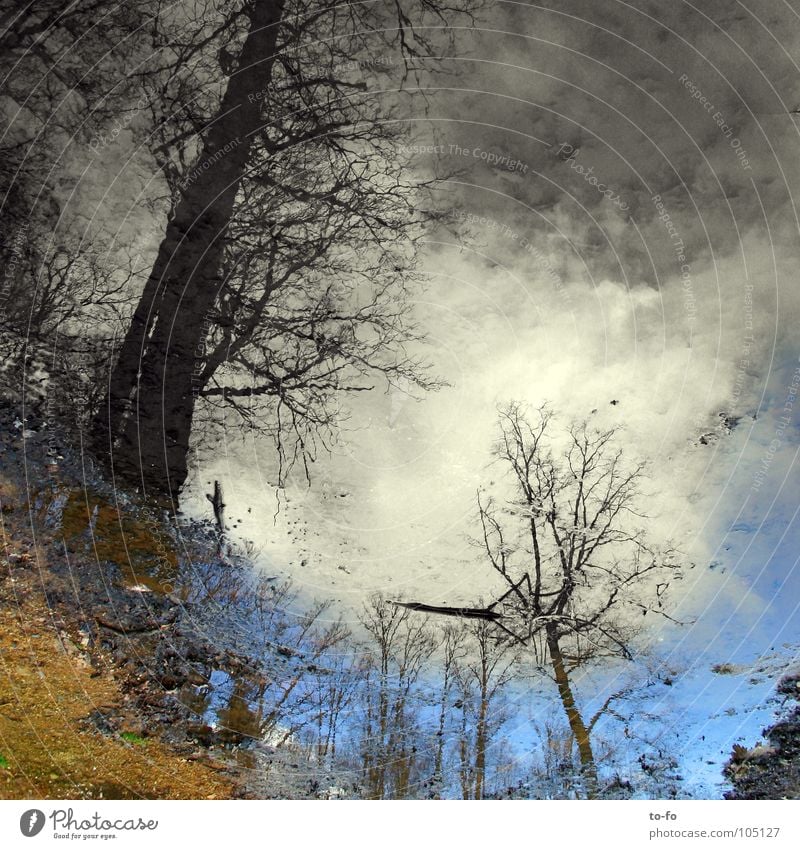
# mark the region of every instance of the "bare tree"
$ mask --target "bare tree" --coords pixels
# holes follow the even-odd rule
[[[0,0],[0,263],[0,326],[3,364],[0,377],[4,391],[38,401],[35,383],[45,375],[51,379],[46,389],[50,413],[68,411],[70,419],[98,406],[99,364],[108,360],[109,319],[128,320],[132,275],[123,251],[110,262],[95,232],[87,245],[77,233],[87,226],[67,203],[81,169],[75,165],[98,138],[120,126],[119,117],[131,103],[131,87],[124,67],[144,46],[143,28],[156,4],[145,0],[132,8],[107,0],[41,0],[27,4]]]
[[[545,405],[532,412],[516,401],[499,409],[499,436],[493,448],[494,457],[506,474],[493,495],[479,490],[477,500],[481,536],[476,541],[505,590],[493,603],[479,607],[439,607],[415,602],[402,604],[407,608],[476,620],[499,629],[511,643],[528,645],[538,666],[552,676],[579,756],[585,795],[597,795],[597,769],[591,736],[595,726],[622,694],[614,693],[588,718],[578,704],[571,679],[575,670],[588,664],[633,659],[636,641],[643,629],[643,617],[652,612],[673,621],[664,603],[671,583],[683,576],[676,550],[670,545],[660,547],[650,542],[644,529],[647,518],[641,511],[641,483],[645,476],[645,463],[628,463],[619,444],[619,428],[599,429],[584,421],[556,430],[552,411]]]
[[[347,726],[347,719],[352,711],[364,679],[365,670],[357,652],[351,644],[343,648],[342,652],[326,659],[324,663],[315,667],[311,676],[313,690],[314,710],[316,714],[314,748],[318,762],[332,766],[336,763],[337,747],[343,728]]]
[[[300,456],[312,451],[312,436],[331,425],[330,397],[339,391],[370,388],[369,375],[407,379],[426,386],[418,364],[404,347],[416,337],[404,310],[415,232],[427,213],[403,179],[394,141],[400,136],[396,98],[369,97],[356,57],[365,50],[394,54],[408,76],[412,59],[433,53],[428,37],[472,3],[423,0],[385,4],[310,3],[305,0],[244,0],[220,5],[209,23],[196,27],[196,15],[167,16],[154,35],[163,56],[158,69],[144,69],[159,112],[182,102],[190,104],[156,134],[154,150],[171,192],[165,234],[111,374],[107,396],[94,421],[95,444],[121,474],[155,492],[177,492],[184,482],[197,399],[223,406],[250,423],[263,421],[264,405],[271,414],[281,456],[287,457],[279,438],[291,433]]]
[[[1,352],[4,364],[0,372],[0,386],[7,395],[15,396],[23,392],[28,402],[47,394],[48,419],[58,414],[65,421],[84,424],[102,397],[103,372],[107,364],[114,332],[127,320],[131,299],[131,288],[138,270],[136,259],[117,252],[114,262],[107,262],[107,254],[99,238],[89,247],[69,238],[55,243],[51,234],[42,234],[31,226],[17,242],[15,260],[7,265],[0,308]]]
[[[643,617],[652,612],[670,618],[664,602],[671,583],[682,576],[674,548],[659,548],[647,540],[640,487],[646,471],[643,462],[628,463],[619,444],[619,429],[598,429],[585,422],[574,423],[554,434],[554,414],[545,406],[530,413],[519,403],[508,404],[499,411],[499,436],[493,453],[508,475],[509,489],[503,496],[477,495],[482,534],[479,543],[490,565],[508,588],[500,604],[505,627],[533,649],[537,660],[548,666],[555,682],[563,709],[576,743],[588,796],[596,794],[597,774],[590,733],[608,704],[592,717],[586,719],[575,696],[570,675],[585,664],[633,658],[635,639],[642,629]]]
[[[407,798],[411,794],[417,770],[417,740],[423,740],[416,726],[418,705],[415,701],[415,687],[436,648],[433,632],[424,621],[414,620],[409,612],[377,595],[366,602],[361,622],[371,640],[365,648],[366,672],[362,758],[367,798]]]
[[[462,735],[460,743],[461,776],[462,796],[466,799],[484,799],[486,790],[488,752],[494,736],[503,723],[504,717],[499,708],[498,697],[501,692],[515,677],[515,666],[518,660],[518,652],[513,650],[491,622],[486,620],[476,620],[467,625],[467,654],[458,667],[461,709],[463,716],[470,716],[471,721],[462,723]]]
[[[29,228],[49,232],[56,223],[62,208],[56,187],[60,168],[69,157],[69,147],[85,144],[111,120],[128,95],[125,61],[140,48],[143,39],[136,35],[148,20],[155,3],[145,0],[130,7],[110,0],[43,0],[21,3],[11,0],[0,0],[0,157],[0,221],[5,237]]]
[[[338,619],[328,617],[330,603],[316,603],[299,613],[297,595],[290,581],[276,583],[262,575],[254,582],[248,572],[227,568],[208,570],[214,579],[204,589],[206,601],[213,601],[218,615],[225,617],[230,624],[228,638],[238,650],[246,649],[251,656],[259,658],[259,668],[248,691],[248,701],[259,736],[267,736],[275,746],[295,741],[297,734],[316,728],[320,710],[319,681],[329,675],[336,677],[340,656],[349,652],[349,629]],[[206,583],[205,575],[195,576],[193,581]]]
[[[447,745],[447,732],[452,713],[451,704],[457,691],[459,680],[459,664],[463,661],[466,651],[466,634],[464,629],[449,623],[440,630],[438,642],[440,647],[437,668],[440,674],[438,689],[437,722],[435,734],[433,772],[431,781],[430,794],[433,798],[441,798],[446,786],[444,764]]]

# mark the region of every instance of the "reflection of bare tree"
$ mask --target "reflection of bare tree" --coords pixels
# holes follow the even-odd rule
[[[481,799],[485,796],[487,768],[487,751],[494,734],[503,722],[503,718],[497,707],[497,698],[504,686],[513,680],[517,655],[507,644],[497,638],[497,632],[490,622],[479,620],[468,625],[468,653],[458,666],[458,675],[462,716],[461,737],[459,743],[460,769],[462,796],[466,799]],[[465,721],[470,714],[471,722]]]
[[[506,588],[504,594],[485,608],[443,608],[429,611],[477,619],[500,628],[510,641],[531,647],[536,662],[550,671],[577,748],[587,796],[596,795],[597,771],[591,739],[593,728],[617,696],[612,696],[592,717],[586,718],[575,697],[571,674],[587,663],[633,658],[633,646],[642,618],[652,611],[668,618],[663,599],[672,581],[682,577],[672,549],[659,550],[649,542],[641,525],[645,518],[639,509],[641,483],[645,473],[643,463],[628,464],[618,443],[619,429],[595,429],[587,423],[573,423],[562,432],[553,432],[554,415],[545,405],[532,413],[515,401],[499,409],[499,436],[492,452],[508,474],[508,490],[494,496],[478,492],[481,536],[477,543]]]
[[[436,646],[433,633],[424,622],[415,621],[408,611],[386,601],[381,596],[374,596],[367,602],[361,621],[371,639],[366,651],[366,680],[362,756],[367,798],[409,798],[417,767],[416,720],[414,689],[426,663],[434,653]]]
[[[596,793],[597,773],[591,741],[592,730],[603,710],[587,721],[578,705],[572,688],[571,673],[586,663],[621,658],[632,659],[632,646],[641,618],[652,610],[666,616],[662,600],[672,580],[681,576],[672,550],[657,551],[639,526],[644,517],[639,511],[640,484],[645,472],[642,463],[628,464],[618,443],[618,429],[594,429],[585,422],[571,424],[564,433],[565,447],[554,450],[552,431],[553,414],[544,406],[529,416],[521,405],[513,402],[500,410],[499,437],[493,453],[511,474],[511,496],[499,505],[494,499],[478,496],[483,548],[492,568],[502,577],[511,592],[507,599],[508,618],[519,637],[533,646],[539,658],[549,665],[577,746],[588,795]]]
[[[224,706],[216,710],[217,720],[222,732],[222,739],[230,739],[234,741],[243,737],[251,739],[258,739],[262,736],[263,713],[263,693],[254,692],[248,681],[242,677],[233,681],[230,690],[226,695]]]
[[[574,739],[571,731],[553,716],[549,716],[536,724],[537,735],[539,739],[541,764],[538,770],[537,781],[537,791],[545,798],[569,798],[574,780],[573,757]]]
[[[258,732],[252,736],[267,736],[276,746],[295,739],[300,732],[315,727],[320,710],[320,680],[339,681],[340,655],[346,654],[350,632],[341,621],[328,619],[329,603],[316,603],[303,613],[293,613],[298,600],[290,582],[276,584],[268,579],[262,579],[252,586],[234,577],[230,586],[219,588],[214,600],[220,610],[225,609],[225,597],[230,598],[238,617],[246,617],[251,651],[262,660],[244,699],[253,709]]]
[[[77,164],[135,110],[135,97],[124,67],[135,60],[143,40],[133,35],[144,30],[158,4],[149,0],[123,5],[111,0],[44,0],[34,3],[0,0],[0,164],[0,390],[12,397],[20,392],[23,375],[26,392],[46,396],[45,416],[51,422],[57,413],[71,423],[95,409],[102,396],[102,368],[107,368],[112,332],[129,314],[129,300],[135,297],[135,262],[130,245],[110,247],[101,236],[102,226],[79,201],[74,180],[86,162]]]
[[[450,711],[450,701],[458,684],[459,664],[466,655],[466,635],[464,629],[448,624],[439,631],[440,656],[438,666],[440,673],[438,696],[438,711],[435,735],[433,773],[430,796],[440,799],[445,785],[444,763],[448,722]]]
[[[132,4],[121,4],[113,0],[75,0],[69,3],[53,0],[25,4],[10,0],[0,0],[0,108],[4,129],[0,143],[0,230],[5,238],[29,229],[48,240],[63,229],[64,172],[74,151],[114,128],[134,100],[125,67],[143,43],[131,34],[144,31],[158,4],[147,0]],[[4,238],[0,253],[5,267],[7,243]]]
[[[121,474],[158,492],[180,489],[188,473],[187,458],[197,410],[224,415],[274,437],[281,466],[313,458],[317,445],[333,437],[340,395],[403,380],[420,389],[430,385],[421,362],[409,351],[418,334],[409,315],[416,248],[423,223],[441,217],[427,207],[425,184],[403,168],[397,145],[406,136],[399,95],[376,97],[352,66],[354,56],[379,52],[406,67],[419,56],[438,56],[453,20],[471,20],[471,0],[399,0],[391,4],[344,4],[327,0],[255,0],[243,3],[190,3],[178,14],[164,9],[148,27],[156,53],[139,74],[156,134],[147,141],[170,192],[169,210],[159,248],[111,372],[106,401],[95,416],[92,430],[96,448]]]
[[[315,721],[314,725],[316,757],[321,764],[334,764],[337,756],[337,745],[342,726],[346,721],[346,717],[358,695],[358,688],[364,676],[364,670],[356,654],[349,645],[343,651],[326,660],[324,666],[316,666],[311,676]]]

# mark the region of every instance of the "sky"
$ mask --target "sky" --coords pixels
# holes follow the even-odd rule
[[[348,596],[389,584],[409,592],[435,587],[434,595],[465,598],[474,591],[474,552],[464,537],[474,520],[474,489],[487,479],[497,403],[513,398],[536,406],[548,400],[564,419],[593,415],[598,424],[624,426],[627,451],[650,461],[649,505],[658,533],[682,543],[689,557],[716,574],[702,589],[756,615],[764,604],[790,605],[771,596],[784,578],[795,530],[797,414],[791,402],[799,351],[795,339],[800,293],[796,284],[798,217],[792,198],[798,179],[798,123],[797,10],[778,0],[744,3],[558,2],[540,4],[494,2],[482,26],[458,32],[437,73],[421,78],[427,100],[410,97],[407,119],[421,153],[411,161],[423,173],[432,166],[460,168],[459,176],[438,186],[438,201],[456,213],[455,227],[430,234],[419,263],[426,281],[414,307],[430,339],[425,352],[449,386],[418,401],[399,388],[356,398],[335,456],[319,459],[311,492],[299,481],[287,491],[288,507],[275,523],[272,446],[231,440],[219,460],[203,457],[198,478],[222,477],[242,533],[256,540],[277,568],[290,568],[308,589]],[[397,82],[387,61],[366,82],[387,89]],[[299,535],[306,541],[302,550],[283,544]],[[240,473],[243,455],[252,474]],[[777,450],[769,449],[780,426]]]
[[[455,212],[456,225],[430,233],[419,260],[425,283],[415,302],[417,318],[430,337],[425,352],[449,386],[416,401],[400,388],[358,395],[335,453],[315,463],[313,487],[291,481],[277,517],[272,446],[232,437],[221,452],[201,454],[189,511],[208,512],[202,494],[208,481],[221,480],[237,534],[254,541],[266,572],[292,576],[306,597],[331,598],[349,620],[373,590],[435,603],[474,603],[492,591],[488,573],[469,537],[475,530],[475,490],[498,474],[490,455],[498,404],[513,398],[535,406],[549,401],[564,421],[590,416],[599,426],[623,426],[626,452],[648,460],[647,505],[654,537],[673,540],[685,552],[686,578],[673,598],[678,614],[693,623],[679,629],[655,625],[651,639],[687,671],[686,712],[695,710],[699,691],[722,716],[729,698],[740,712],[717,730],[723,745],[757,730],[740,715],[747,675],[724,687],[707,677],[711,664],[730,661],[749,669],[778,652],[788,665],[796,651],[800,578],[798,445],[800,362],[797,210],[793,200],[800,181],[800,43],[800,5],[782,0],[682,2],[551,0],[542,3],[494,2],[479,27],[458,32],[437,73],[421,75],[426,98],[410,96],[407,120],[413,136],[412,167],[426,175],[435,164],[460,173],[437,188],[438,204]],[[389,90],[400,71],[387,60],[366,82]],[[770,661],[773,679],[783,663]]]
[[[492,598],[496,585],[475,541],[477,488],[497,482],[502,472],[490,455],[499,405],[513,399],[535,407],[548,402],[563,422],[586,418],[599,427],[619,427],[627,456],[648,461],[644,498],[651,538],[680,546],[686,576],[672,591],[670,612],[685,625],[653,621],[644,639],[676,680],[627,705],[631,734],[663,741],[683,764],[694,794],[714,795],[733,742],[752,745],[775,713],[774,683],[798,661],[800,607],[800,399],[800,217],[794,201],[800,187],[800,0],[544,0],[538,3],[489,0],[475,26],[458,25],[435,65],[426,61],[398,95],[403,70],[395,57],[365,52],[350,70],[402,114],[410,137],[398,155],[419,178],[450,172],[434,189],[436,206],[453,214],[451,226],[430,229],[420,251],[414,317],[429,339],[420,350],[446,385],[417,399],[401,385],[348,398],[349,418],[331,455],[321,454],[311,469],[312,485],[296,474],[278,494],[274,444],[235,431],[201,448],[182,508],[192,516],[211,517],[205,494],[221,480],[233,540],[250,543],[265,574],[292,577],[303,609],[312,599],[333,601],[331,613],[354,625],[366,596],[374,592],[437,604],[474,605]],[[81,161],[55,172],[90,241],[106,229],[147,270],[164,223],[141,208],[163,190],[144,147],[127,129],[109,143],[71,154]],[[576,673],[576,688],[588,712],[643,670],[620,667]],[[521,689],[508,734],[527,735],[536,703]],[[717,664],[729,664],[730,675],[712,672]],[[636,746],[626,750],[635,770]]]

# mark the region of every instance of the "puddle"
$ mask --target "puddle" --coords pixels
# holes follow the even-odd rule
[[[156,592],[164,593],[173,591],[178,569],[178,561],[173,540],[166,535],[156,522],[145,517],[138,518],[120,510],[97,492],[91,490],[76,489],[60,494],[49,508],[50,513],[56,506],[60,513],[60,529],[67,549],[93,555],[97,561],[109,561],[118,564],[122,573],[123,585],[129,588],[144,588]]]
[[[208,684],[199,686],[187,685],[180,693],[180,701],[197,715],[198,721],[212,729],[222,742],[238,742],[242,738],[254,740],[264,739],[264,688],[242,677],[235,677],[222,670],[213,670]]]

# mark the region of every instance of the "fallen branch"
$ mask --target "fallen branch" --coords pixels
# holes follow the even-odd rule
[[[223,535],[225,531],[224,510],[226,505],[224,504],[221,485],[219,481],[215,479],[214,484],[214,491],[213,495],[207,493],[206,498],[212,505],[216,524],[220,534]]]
[[[496,621],[502,618],[502,614],[490,607],[484,608],[436,606],[418,602],[409,602],[407,603],[392,601],[391,604],[414,611],[425,612],[464,618],[482,619],[490,621]]]

